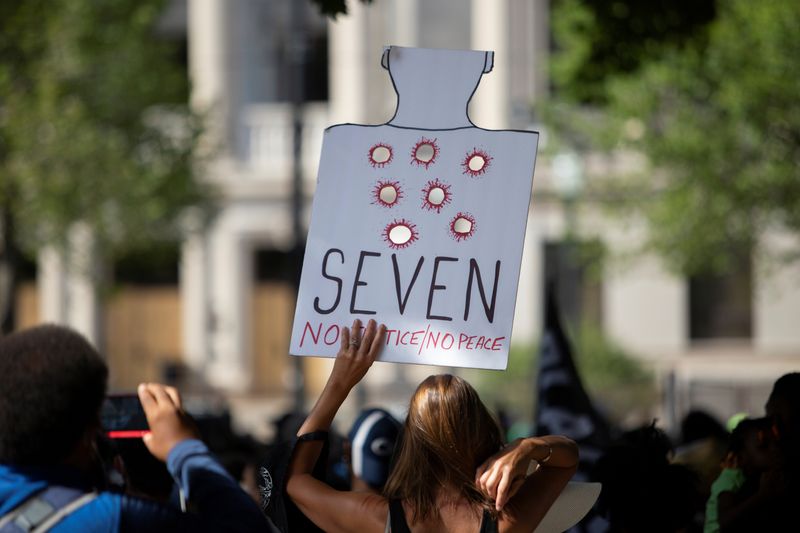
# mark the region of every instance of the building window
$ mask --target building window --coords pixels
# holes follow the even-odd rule
[[[567,241],[545,242],[544,247],[544,283],[554,283],[557,300],[562,317],[568,323],[574,326],[589,324],[602,327],[602,287],[600,273],[600,267],[603,249],[602,244],[597,241],[590,241]]]
[[[303,260],[303,248],[299,248],[300,251],[287,251],[271,248],[262,248],[256,250],[254,257],[255,273],[255,283],[274,282],[285,282],[291,284],[298,284]]]
[[[179,276],[180,244],[172,241],[151,242],[147,247],[127,251],[116,258],[113,269],[113,280],[115,284],[140,285],[155,285],[178,286]]]
[[[309,45],[308,56],[305,68],[305,97],[307,101],[327,101],[329,98],[329,82],[328,75],[329,71],[328,60],[328,39],[327,32],[309,35]]]
[[[320,101],[329,101],[329,82],[328,41],[327,26],[323,24],[316,24],[307,28],[306,43],[306,53],[303,71],[303,87],[302,100],[307,102]],[[278,91],[278,101],[287,102],[293,101],[292,71],[291,52],[289,37],[278,44],[279,54],[277,58],[277,72],[284,73],[276,81]]]
[[[689,277],[689,327],[691,340],[731,339],[750,339],[752,335],[752,267],[750,257],[746,256],[727,274],[706,274]]]

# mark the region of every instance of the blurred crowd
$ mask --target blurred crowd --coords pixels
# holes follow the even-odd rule
[[[273,421],[275,438],[269,444],[234,431],[229,414],[189,417],[182,409],[180,396],[173,388],[147,383],[138,390],[152,433],[143,439],[111,439],[104,436],[97,414],[104,396],[107,368],[92,347],[78,335],[61,327],[45,326],[0,339],[0,512],[0,532],[39,531],[147,531],[170,530],[312,531],[318,529],[292,501],[285,489],[287,473],[307,413],[287,413]],[[799,500],[800,373],[790,373],[776,380],[763,413],[735,416],[725,425],[706,412],[692,411],[683,420],[678,434],[671,437],[654,423],[618,434],[590,469],[589,479],[603,484],[594,512],[604,518],[607,532],[686,532],[785,531],[786,524],[797,524],[793,504]],[[391,471],[395,447],[403,433],[403,424],[384,408],[364,409],[347,432],[326,431],[323,448],[313,474],[335,489],[381,494]],[[507,436],[514,421],[504,416],[498,418]]]

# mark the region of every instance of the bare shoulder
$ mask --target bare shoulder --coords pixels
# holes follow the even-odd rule
[[[364,493],[353,492],[349,493],[353,499],[352,522],[354,527],[353,531],[365,532],[370,531],[383,532],[384,530],[389,509],[388,500],[379,495]]]
[[[311,519],[320,527],[326,531],[335,532],[380,533],[384,532],[389,505],[386,499],[378,495],[362,492],[343,491],[338,493],[336,500],[326,503],[327,512],[320,513],[320,520]]]
[[[340,497],[336,503],[336,508],[330,517],[334,519],[330,521],[326,520],[316,524],[325,530],[335,532],[370,533],[382,533],[385,529],[386,520],[388,513],[388,501],[381,496],[362,492],[341,492]]]
[[[385,518],[388,512],[389,507],[388,500],[384,497],[376,494],[352,492],[351,494],[358,495],[360,508],[360,511],[366,514],[378,516]]]

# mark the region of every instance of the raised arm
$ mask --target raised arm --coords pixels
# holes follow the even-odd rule
[[[328,431],[335,415],[353,387],[362,379],[380,352],[384,342],[386,328],[370,320],[364,332],[363,338],[359,337],[361,322],[356,319],[351,330],[346,327],[342,328],[341,345],[330,376],[317,402],[298,432],[298,440],[289,466],[286,491],[303,513],[319,527],[326,531],[359,531],[382,530],[387,507],[384,498],[360,493],[338,491],[313,477],[312,472],[324,444],[316,437]]]
[[[529,532],[539,523],[577,469],[579,456],[577,444],[564,436],[546,436],[517,439],[486,461],[476,472],[476,484],[479,489],[496,502],[496,509],[504,512],[502,516],[504,521],[509,522],[512,526],[517,524],[524,525]]]
[[[152,383],[140,385],[138,392],[151,432],[143,438],[148,449],[155,457],[164,462],[190,504],[192,512],[180,513],[168,507],[132,498],[123,498],[120,530],[130,531],[278,531],[264,516],[256,504],[239,486],[211,454],[206,446],[200,441],[196,429],[183,410],[180,396],[174,388]]]

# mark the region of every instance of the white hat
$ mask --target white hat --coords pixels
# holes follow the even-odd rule
[[[536,529],[534,533],[560,533],[570,528],[579,522],[590,510],[598,498],[601,490],[601,483],[591,482],[569,482],[549,509]]]

